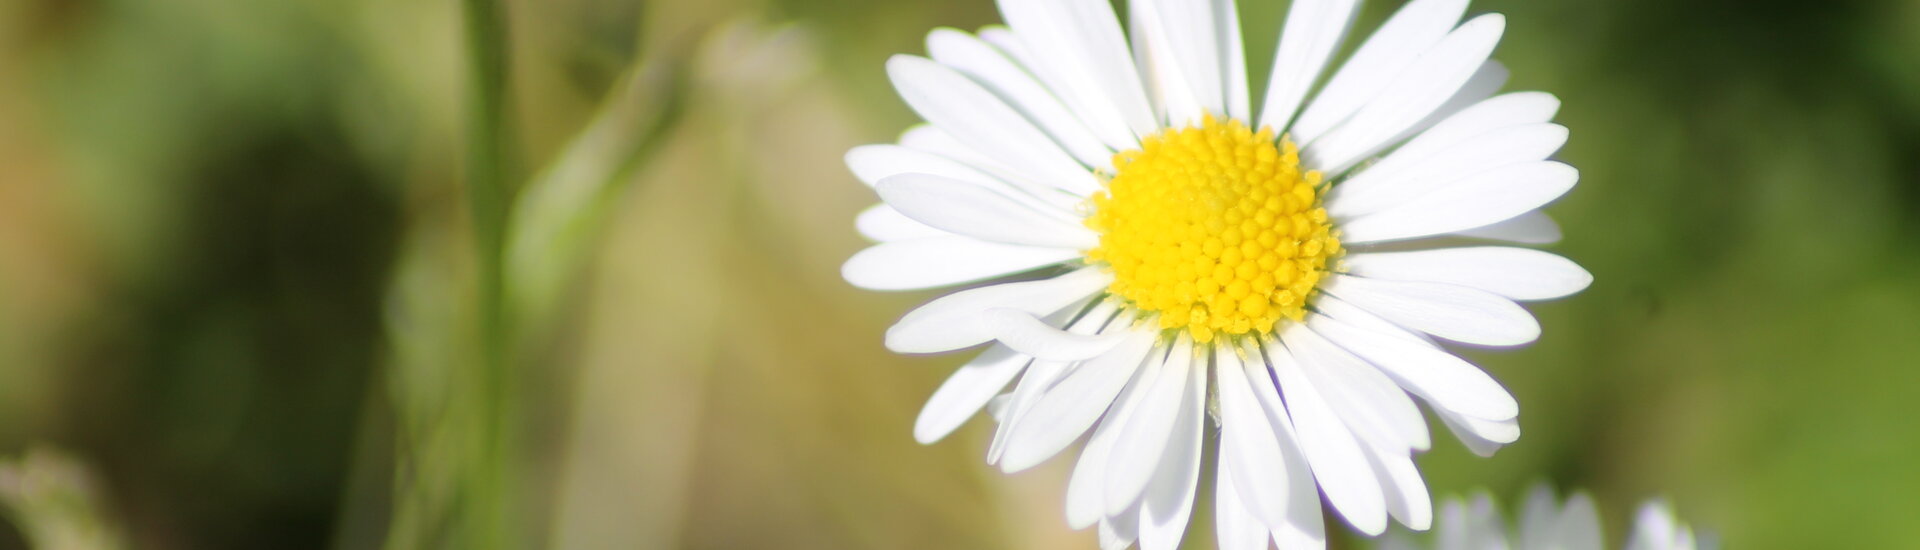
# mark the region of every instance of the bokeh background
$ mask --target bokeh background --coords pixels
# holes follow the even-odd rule
[[[475,439],[475,278],[463,156],[471,128],[460,3],[450,0],[8,0],[0,3],[0,489],[0,548],[454,548],[474,521],[462,508]],[[509,0],[507,181],[517,196],[508,262],[515,317],[511,548],[1092,548],[1095,535],[1067,530],[1060,511],[1067,460],[1008,477],[984,465],[984,420],[931,447],[913,443],[909,428],[921,402],[964,356],[900,358],[880,347],[883,328],[927,295],[856,292],[838,278],[838,264],[861,246],[851,216],[874,199],[840,164],[848,146],[890,140],[916,119],[893,95],[881,66],[890,53],[922,53],[927,30],[996,23],[990,0],[707,0]],[[1585,294],[1535,308],[1547,331],[1538,345],[1512,352],[1468,351],[1521,399],[1525,437],[1488,460],[1443,437],[1418,461],[1438,496],[1485,488],[1511,503],[1534,481],[1592,490],[1617,541],[1639,500],[1667,495],[1683,517],[1739,548],[1911,548],[1920,497],[1920,137],[1920,1],[1478,0],[1472,10],[1507,13],[1510,27],[1497,55],[1514,73],[1508,88],[1554,91],[1574,137],[1560,156],[1584,171],[1581,185],[1552,209],[1568,236],[1556,248],[1596,274]],[[1241,0],[1255,82],[1264,82],[1285,0]],[[1401,2],[1368,2],[1358,29],[1371,29]],[[1204,504],[1187,546],[1211,545]]]

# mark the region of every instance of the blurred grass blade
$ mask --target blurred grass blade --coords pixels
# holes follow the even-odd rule
[[[586,126],[561,153],[527,185],[511,214],[506,254],[509,305],[519,320],[523,336],[542,337],[578,272],[597,242],[609,210],[679,118],[684,90],[684,69],[675,61],[655,60],[632,67]]]
[[[33,447],[18,459],[0,462],[0,508],[33,548],[65,550],[114,550],[126,547],[122,531],[117,524],[103,517],[102,495],[95,477],[80,461],[65,452],[43,447]]]

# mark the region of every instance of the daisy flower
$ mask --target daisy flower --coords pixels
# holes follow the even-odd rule
[[[879,243],[854,255],[842,268],[850,283],[871,290],[911,290],[973,284],[912,310],[886,332],[887,348],[918,355],[987,346],[934,393],[914,427],[918,441],[936,442],[985,406],[999,419],[986,459],[1009,473],[1035,466],[1088,435],[1067,488],[1066,518],[1075,529],[1098,525],[1103,547],[1174,548],[1188,524],[1205,455],[1217,455],[1215,503],[1223,546],[1255,549],[1271,538],[1288,548],[1325,545],[1320,494],[1351,526],[1372,536],[1384,532],[1389,516],[1418,530],[1431,523],[1431,501],[1411,456],[1430,447],[1428,428],[1415,400],[1423,401],[1472,450],[1485,455],[1518,438],[1517,403],[1498,382],[1441,345],[1520,346],[1538,338],[1540,326],[1517,302],[1565,297],[1586,287],[1591,275],[1561,256],[1509,245],[1554,242],[1560,230],[1537,209],[1572,189],[1578,172],[1549,158],[1567,139],[1567,129],[1549,122],[1559,101],[1538,91],[1495,95],[1507,72],[1489,58],[1505,26],[1497,13],[1464,19],[1467,0],[1414,0],[1328,73],[1358,6],[1353,0],[1296,0],[1289,9],[1266,91],[1255,112],[1234,0],[1137,0],[1129,4],[1126,30],[1107,0],[1001,0],[1007,27],[931,32],[928,58],[900,55],[886,69],[903,100],[929,123],[910,130],[895,144],[857,147],[846,162],[884,201],[858,216],[857,229]],[[1217,454],[1202,452],[1209,418],[1219,431]]]
[[[1433,550],[1600,550],[1605,548],[1601,522],[1592,499],[1584,493],[1577,493],[1560,504],[1551,490],[1543,485],[1530,493],[1519,521],[1517,533],[1510,536],[1490,496],[1480,493],[1469,503],[1453,498],[1444,503],[1435,535]],[[1716,548],[1717,544],[1709,537],[1696,537],[1692,529],[1676,519],[1670,507],[1662,500],[1651,500],[1641,506],[1624,550],[1698,550]],[[1425,548],[1402,537],[1389,537],[1378,547],[1382,550],[1414,550]]]

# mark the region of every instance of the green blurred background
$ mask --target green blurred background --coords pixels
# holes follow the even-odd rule
[[[7,0],[0,3],[0,426],[1,546],[153,549],[455,547],[472,522],[460,484],[474,453],[475,293],[463,157],[469,125],[460,4],[451,0]],[[893,2],[882,0],[513,0],[508,2],[508,179],[520,198],[508,269],[515,283],[512,548],[1092,548],[1095,535],[1067,530],[1060,512],[1068,460],[1007,477],[984,465],[984,420],[929,448],[909,437],[917,407],[962,356],[903,358],[880,348],[880,333],[900,312],[931,295],[856,292],[838,278],[838,264],[861,245],[850,220],[875,198],[840,165],[848,146],[890,140],[916,119],[893,95],[881,66],[890,53],[923,53],[922,36],[937,25],[973,29],[997,21],[991,1]],[[1516,352],[1470,352],[1520,398],[1525,437],[1489,460],[1444,437],[1419,462],[1437,496],[1486,487],[1510,502],[1533,481],[1593,489],[1617,541],[1635,502],[1659,494],[1731,548],[1910,548],[1920,507],[1920,161],[1920,1],[1480,0],[1472,8],[1510,17],[1498,58],[1513,70],[1508,88],[1556,92],[1573,139],[1560,156],[1584,171],[1579,188],[1552,209],[1568,235],[1556,248],[1596,274],[1587,293],[1535,308],[1547,330],[1540,344]],[[1256,81],[1263,81],[1285,0],[1241,0]],[[1359,29],[1371,29],[1401,2],[1368,2]],[[1211,543],[1204,511],[1188,546]]]

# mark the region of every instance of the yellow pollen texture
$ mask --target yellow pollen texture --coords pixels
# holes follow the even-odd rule
[[[1092,213],[1085,223],[1100,234],[1099,245],[1086,253],[1090,261],[1108,265],[1116,277],[1108,290],[1146,312],[1157,312],[1162,329],[1187,329],[1196,342],[1209,342],[1218,334],[1270,333],[1281,319],[1302,320],[1307,299],[1342,249],[1319,198],[1320,172],[1300,170],[1298,148],[1289,140],[1276,141],[1268,129],[1254,133],[1244,123],[1208,116],[1201,126],[1167,130],[1143,140],[1141,149],[1119,153],[1113,160],[1117,170],[1105,190],[1091,197]]]

